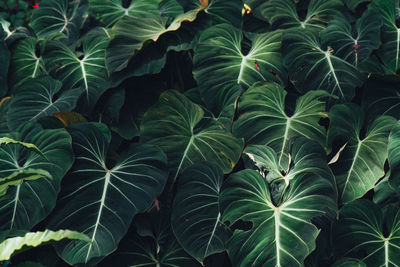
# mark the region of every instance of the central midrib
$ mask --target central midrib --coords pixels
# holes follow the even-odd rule
[[[90,258],[90,253],[93,246],[93,241],[94,243],[97,232],[98,225],[100,224],[100,221],[102,214],[103,209],[105,204],[105,200],[107,193],[107,189],[110,182],[111,170],[107,170],[105,177],[104,185],[101,199],[100,201],[100,205],[96,221],[95,226],[89,246],[85,261],[85,263],[87,263],[89,258]]]

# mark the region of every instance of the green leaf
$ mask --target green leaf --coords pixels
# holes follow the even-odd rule
[[[390,168],[390,175],[388,180],[390,188],[395,190],[399,195],[400,193],[400,145],[400,124],[398,121],[395,126],[392,131],[391,131],[389,136],[388,153],[388,160]]]
[[[149,14],[145,16],[137,17],[125,16],[114,25],[111,31],[112,36],[114,37],[110,43],[106,53],[107,66],[109,71],[112,72],[120,71],[126,67],[130,60],[137,50],[141,50],[146,41],[151,41],[156,42],[163,33],[178,30],[181,26],[182,22],[186,21],[190,22],[196,20],[197,13],[201,10],[192,10],[185,13],[183,13],[177,16],[169,23],[169,18],[154,14]]]
[[[325,26],[331,19],[343,16],[339,10],[343,3],[339,0],[311,0],[308,5],[307,12],[303,20],[299,15],[293,0],[270,0],[258,7],[258,12],[272,24],[274,28],[280,28],[284,29],[291,28],[299,28],[306,29],[304,28],[324,29]]]
[[[357,67],[361,61],[369,57],[374,50],[380,47],[381,43],[380,38],[380,31],[382,24],[380,13],[372,9],[370,9],[362,15],[360,19],[358,19],[353,27],[351,25],[346,19],[336,19],[330,22],[327,28],[322,32],[321,36],[322,44],[327,45],[332,46],[335,56],[343,59]]]
[[[397,82],[388,82],[383,80],[378,77],[373,76],[368,79],[363,87],[363,94],[362,103],[363,107],[368,115],[368,120],[371,120],[381,115],[387,115],[395,117],[396,119],[400,119],[400,89]]]
[[[193,103],[183,95],[172,89],[161,94],[158,103],[150,108],[145,114],[141,126],[141,141],[159,146],[167,155],[173,181],[175,181],[180,172],[186,167],[194,163],[207,160],[216,162],[221,168],[224,173],[228,173],[232,170],[240,156],[243,145],[243,141],[233,136],[222,127],[219,123],[212,119],[203,119],[204,113],[200,106]]]
[[[160,13],[158,9],[158,6],[161,0],[138,0],[130,2],[129,6],[124,7],[121,0],[89,0],[90,7],[89,10],[105,27],[109,27],[113,25],[125,15],[140,18],[145,16],[154,15],[159,15]]]
[[[175,266],[196,267],[202,266],[198,262],[185,252],[176,240],[171,230],[170,225],[169,210],[159,211],[153,210],[149,213],[141,214],[135,217],[135,221],[136,229],[132,229],[121,242],[117,251],[100,263],[100,266],[108,267],[117,262],[123,266],[134,266],[167,267]]]
[[[367,267],[364,263],[356,259],[352,258],[343,258],[335,262],[332,266],[333,267]]]
[[[398,71],[400,67],[400,27],[397,26],[396,22],[399,18],[399,14],[396,11],[396,7],[393,1],[387,0],[378,0],[380,1],[375,1],[371,4],[371,8],[375,8],[375,9],[380,11],[383,20],[382,35],[382,45],[379,50],[379,56],[383,61],[386,67],[390,69],[393,74]],[[397,0],[397,10],[399,4]]]
[[[11,100],[10,107],[8,113],[8,124],[10,129],[15,129],[22,124],[29,121],[33,122],[38,120],[43,117],[51,115],[58,112],[75,109],[76,103],[82,92],[79,88],[67,90],[63,92],[59,92],[63,83],[55,80],[48,76],[45,77],[37,78],[27,83],[23,84],[18,90],[15,96]]]
[[[207,99],[207,103],[209,103],[209,105],[206,104],[200,94],[199,88],[193,88],[185,92],[185,96],[195,103],[201,106],[205,112],[205,117],[208,118],[214,119],[221,123],[223,127],[230,131],[231,131],[237,104],[237,101],[241,93],[243,92],[240,85],[234,84],[230,85],[228,84],[220,89],[214,97]],[[212,109],[208,107],[215,107]]]
[[[384,206],[390,204],[395,204],[400,203],[400,196],[397,192],[396,188],[392,186],[390,179],[389,181],[390,175],[390,171],[388,171],[385,176],[385,177],[380,180],[374,187],[374,191],[373,202],[381,206]]]
[[[27,181],[21,184],[8,189],[6,194],[0,197],[0,230],[29,230],[41,220],[48,215],[55,205],[60,186],[60,181],[72,164],[73,156],[71,145],[71,136],[63,129],[55,129],[43,130],[40,125],[29,123],[18,128],[16,132],[10,134],[11,138],[22,142],[35,144],[45,157],[41,156],[37,153],[27,149],[19,144],[11,144],[0,147],[0,173],[2,177],[7,176],[19,171],[23,171],[27,169],[41,169],[49,173],[54,179],[44,178],[32,181]]]
[[[177,0],[186,10],[197,9],[204,9],[205,14],[207,14],[208,18],[211,19],[213,24],[229,23],[230,24],[237,28],[241,28],[242,24],[242,16],[243,0],[234,0],[230,1],[220,0]]]
[[[289,184],[291,180],[295,178],[299,174],[312,172],[331,181],[333,187],[336,186],[332,173],[326,162],[326,154],[324,149],[313,141],[302,137],[297,137],[290,140],[290,154],[289,158],[290,160],[288,169],[282,170],[279,164],[277,155],[272,148],[264,145],[250,145],[246,147],[243,153],[250,159],[257,168],[262,176],[264,176],[269,183],[278,181],[284,179],[285,184]]]
[[[346,205],[341,209],[338,222],[334,228],[334,235],[335,252],[339,255],[353,256],[360,259],[367,266],[395,266],[400,264],[400,213],[399,209],[393,206],[389,206],[382,212],[381,208],[371,202],[363,199],[354,201]]]
[[[200,262],[202,262],[208,256],[225,250],[225,243],[230,234],[228,228],[224,226],[220,219],[221,216],[219,208],[219,195],[223,180],[223,174],[218,165],[210,162],[204,162],[195,164],[185,169],[185,170],[179,178],[179,182],[174,201],[171,218],[171,225],[177,239],[186,251]]]
[[[338,96],[343,101],[350,101],[354,96],[355,92],[355,88],[362,85],[364,77],[354,66],[343,59],[335,55],[335,51],[332,51],[330,47],[324,49],[320,44],[318,32],[314,31],[302,31],[295,30],[285,33],[283,41],[283,46],[284,64],[288,67],[290,79],[297,89],[302,93],[312,90],[316,90],[320,89],[328,91],[330,94]]]
[[[110,41],[106,29],[101,28],[88,33],[85,37],[82,44],[83,54],[81,55],[77,52],[73,52],[70,48],[58,41],[49,42],[46,48],[46,63],[52,71],[51,72],[55,78],[63,82],[63,87],[69,89],[80,87],[84,89],[85,93],[85,100],[88,110],[92,109],[95,104],[104,91],[108,88],[109,83],[107,70],[105,66],[105,49]]]
[[[44,154],[43,153],[35,144],[18,141],[8,137],[1,137],[0,140],[0,145],[17,144],[22,146],[28,149],[33,151],[39,155],[43,156],[45,158]]]
[[[73,231],[67,230],[60,230],[56,231],[46,230],[42,232],[30,232],[24,235],[26,236],[8,238],[0,243],[0,261],[9,260],[13,253],[21,249],[25,246],[34,247],[53,241],[59,241],[65,239],[77,240],[81,240],[85,242],[90,242],[90,239],[85,235],[81,233]]]
[[[239,221],[252,222],[252,227],[247,230],[236,230],[227,244],[227,250],[233,266],[303,266],[303,261],[315,248],[315,241],[319,231],[316,226],[312,224],[311,220],[317,217],[325,216],[327,212],[336,212],[335,188],[332,183],[333,177],[325,163],[327,177],[321,176],[319,172],[314,172],[312,168],[306,169],[299,173],[293,173],[294,176],[280,193],[281,203],[275,204],[273,197],[275,188],[264,177],[254,170],[243,170],[232,175],[225,183],[220,198],[220,203],[223,214],[223,221],[228,221],[232,224]],[[293,158],[297,158],[297,154],[304,148],[312,149],[316,144],[301,137],[296,144],[297,148],[293,151]]]
[[[39,38],[43,38],[55,33],[62,33],[71,41],[75,40],[79,36],[79,32],[84,20],[84,14],[89,6],[83,2],[86,1],[62,0],[42,0],[39,6],[33,13],[32,20],[30,24],[35,33]]]
[[[0,60],[0,64],[2,67],[0,71],[0,96],[4,96],[8,91],[8,69],[10,62],[10,52],[4,42],[3,42],[0,37],[0,56],[1,54]]]
[[[347,142],[347,145],[341,153],[338,161],[330,166],[335,174],[341,196],[342,203],[346,203],[363,196],[368,190],[372,189],[375,183],[385,174],[384,169],[384,164],[387,157],[388,139],[389,134],[395,123],[395,118],[388,116],[380,116],[369,125],[365,125],[365,116],[361,108],[354,104],[340,104],[333,107],[330,112],[329,115],[331,121],[328,133],[328,143],[332,144],[334,142],[341,145]],[[361,133],[365,129],[365,136]]]
[[[343,1],[350,10],[354,12],[357,7],[362,3],[367,2],[371,2],[371,0],[345,0],[347,1]]]
[[[202,33],[198,44],[195,49],[193,74],[200,88],[203,97],[208,103],[219,91],[223,86],[237,84],[241,85],[245,89],[251,86],[257,81],[264,80],[275,81],[285,83],[285,72],[283,68],[280,51],[281,45],[281,32],[275,32],[257,35],[252,40],[251,48],[247,54],[242,52],[242,46],[243,36],[241,31],[228,24],[221,24],[210,28]]]
[[[52,178],[51,174],[44,170],[40,169],[26,169],[21,171],[15,172],[10,175],[6,177],[1,177],[0,180],[0,196],[2,196],[7,193],[7,189],[11,186],[16,186],[21,184],[26,181],[37,180],[37,179],[46,178],[52,179]]]
[[[183,250],[175,240],[166,245],[161,251],[152,238],[146,237],[132,236],[121,244],[121,248],[116,253],[112,255],[111,260],[106,259],[104,266],[111,266],[107,264],[115,264],[116,261],[119,264],[124,264],[124,266],[138,266],[161,267],[179,266],[192,267],[199,267],[200,265]]]
[[[324,127],[320,126],[318,123],[321,117],[326,117],[325,108],[325,103],[318,99],[329,94],[322,91],[311,91],[302,96],[297,99],[296,106],[293,115],[289,116],[285,110],[285,103],[286,91],[279,84],[268,82],[270,83],[257,83],[254,85],[243,94],[238,103],[238,111],[239,117],[235,122],[233,126],[233,131],[236,136],[245,138],[247,144],[264,144],[270,146],[279,155],[278,164],[282,169],[286,170],[288,166],[288,154],[289,139],[295,136],[304,136],[317,142],[324,147],[326,147],[326,135]]]
[[[12,52],[12,56],[10,68],[10,83],[14,89],[18,88],[24,83],[29,80],[46,74],[45,64],[43,60],[41,51],[42,45],[35,37],[29,37],[18,41],[13,48]]]
[[[4,136],[9,134],[8,122],[7,121],[9,105],[11,101],[11,97],[4,97],[0,102],[0,134]]]
[[[74,153],[76,157],[74,165],[66,178],[61,194],[58,208],[52,217],[49,225],[50,229],[65,228],[79,231],[89,236],[91,242],[68,242],[56,246],[59,255],[67,262],[73,266],[79,263],[93,265],[117,248],[119,242],[126,233],[134,215],[147,209],[153,201],[161,192],[167,179],[166,164],[166,158],[160,149],[150,145],[133,143],[128,149],[121,154],[115,164],[111,165],[110,160],[107,156],[110,140],[110,133],[104,124],[84,123],[69,125],[68,130],[72,137]]]

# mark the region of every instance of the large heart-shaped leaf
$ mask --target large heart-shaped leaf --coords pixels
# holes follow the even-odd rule
[[[393,206],[389,206],[383,211],[376,205],[368,200],[356,200],[344,206],[340,211],[339,220],[334,229],[334,235],[335,252],[339,255],[345,255],[357,257],[368,266],[400,266],[400,212],[398,208]]]
[[[210,28],[202,33],[198,44],[195,50],[193,74],[200,87],[201,92],[206,102],[211,102],[213,98],[223,86],[235,84],[240,84],[245,90],[257,81],[266,80],[281,82],[285,83],[285,73],[283,69],[280,51],[281,43],[281,32],[275,32],[257,35],[252,40],[252,46],[248,53],[242,53],[242,47],[243,35],[241,31],[228,24],[221,24]]]
[[[225,251],[225,241],[229,238],[229,231],[227,227],[223,225],[220,219],[219,200],[219,195],[223,180],[223,174],[221,169],[213,163],[209,162],[204,162],[195,164],[185,169],[185,170],[179,178],[178,190],[174,200],[173,208],[171,218],[171,225],[177,239],[186,251],[200,262],[202,262],[208,256],[215,253]]]
[[[275,83],[257,83],[243,94],[238,103],[238,109],[239,117],[233,126],[234,134],[239,137],[244,137],[247,144],[265,144],[273,148],[278,155],[278,163],[282,168],[286,170],[289,162],[288,155],[289,139],[295,136],[303,136],[316,141],[324,147],[326,147],[326,135],[324,127],[318,124],[321,117],[326,117],[325,108],[325,103],[318,99],[327,95],[324,91],[311,91],[298,98],[293,115],[289,116],[285,111],[285,100],[286,92],[283,87]]]
[[[298,13],[295,2],[292,0],[270,0],[258,7],[258,12],[272,24],[276,28],[310,28],[323,29],[329,20],[343,16],[339,10],[343,3],[339,0],[311,0],[308,5],[307,12],[304,18],[301,18]]]
[[[133,17],[140,18],[152,14],[159,15],[160,13],[158,9],[158,6],[161,0],[135,0],[130,2],[126,7],[123,5],[123,1],[119,0],[89,0],[90,6],[89,11],[95,15],[103,24],[106,27],[112,26],[114,24],[125,15]]]
[[[203,119],[204,113],[200,106],[193,103],[177,91],[170,90],[161,94],[158,103],[152,107],[145,113],[141,127],[141,141],[159,146],[167,155],[170,169],[174,181],[182,170],[186,167],[197,162],[206,160],[216,162],[221,168],[224,173],[229,173],[235,165],[240,156],[243,145],[243,140],[234,137],[231,133],[226,131],[219,123],[212,119]]]
[[[0,197],[0,230],[17,230],[29,230],[42,219],[49,214],[55,205],[61,179],[70,167],[72,165],[73,157],[71,145],[71,137],[64,129],[44,130],[37,124],[28,123],[18,128],[16,132],[11,134],[12,139],[35,144],[38,147],[45,157],[35,152],[29,150],[18,144],[11,144],[0,147],[0,172],[1,176],[7,176],[15,172],[28,169],[42,169],[50,173],[53,179],[44,178],[33,181],[27,181],[19,185],[8,189],[7,193]]]
[[[336,19],[330,22],[327,28],[321,34],[322,43],[329,46],[333,49],[335,56],[339,57],[356,66],[362,61],[370,56],[373,51],[381,45],[380,36],[380,31],[382,24],[382,20],[380,14],[376,10],[370,9],[358,19],[353,27],[351,25],[346,19]]]
[[[87,2],[85,5],[85,1],[63,0],[42,0],[39,6],[33,13],[32,21],[30,25],[38,37],[42,38],[57,32],[65,34],[66,37],[72,41],[78,37],[81,26],[84,20],[84,14],[88,7]]]
[[[51,218],[50,229],[66,229],[77,230],[89,236],[91,242],[67,242],[61,245],[57,245],[57,251],[64,260],[73,265],[80,263],[91,265],[97,262],[117,248],[119,242],[126,233],[134,215],[147,209],[156,197],[161,193],[167,178],[165,155],[157,148],[147,144],[132,144],[119,158],[115,165],[111,167],[107,156],[110,140],[110,131],[101,124],[82,123],[69,126],[68,130],[72,137],[74,153],[76,157],[74,165],[65,179],[65,183],[61,194],[59,208]]]
[[[228,220],[232,224],[240,220],[253,223],[249,230],[236,230],[227,244],[228,254],[234,266],[303,266],[303,260],[315,249],[315,240],[319,232],[316,226],[311,223],[312,218],[323,216],[328,212],[335,212],[336,208],[335,189],[332,183],[333,175],[327,171],[328,177],[323,177],[311,169],[310,171],[304,170],[293,177],[281,193],[280,204],[273,201],[274,189],[261,174],[253,170],[244,170],[233,174],[224,185],[220,198],[220,203],[223,213],[222,217],[224,221]],[[317,144],[313,142],[304,146],[314,146]],[[306,139],[299,139],[300,143]]]
[[[10,68],[10,84],[15,88],[17,88],[25,82],[31,79],[36,78],[42,75],[46,74],[45,65],[43,59],[41,55],[41,43],[37,39],[33,37],[29,37],[18,41],[13,48],[12,52],[12,56]]]
[[[90,33],[84,38],[82,46],[83,53],[75,53],[68,47],[58,41],[51,41],[46,47],[46,56],[47,64],[52,71],[52,75],[63,82],[63,87],[67,89],[81,87],[85,90],[85,100],[89,110],[94,106],[100,96],[108,87],[108,73],[105,64],[105,49],[109,42],[108,34],[105,29],[101,28]]]
[[[375,185],[378,179],[384,176],[384,164],[387,157],[388,136],[396,121],[393,117],[387,116],[380,116],[369,125],[365,125],[365,116],[361,108],[354,104],[340,104],[333,107],[329,114],[331,121],[330,127],[328,133],[328,142],[342,145],[346,144],[345,148],[340,154],[338,161],[330,165],[336,177],[341,197],[342,202],[346,203],[362,196]],[[362,130],[365,130],[365,136],[362,136]]]
[[[382,16],[383,21],[382,36],[382,45],[379,50],[379,54],[385,65],[393,73],[398,71],[400,67],[400,27],[397,26],[397,21],[400,17],[398,10],[399,5],[398,1],[382,0],[372,2],[372,8],[379,10]],[[396,3],[397,7],[397,12],[396,7],[394,3]]]
[[[356,87],[362,85],[364,77],[354,66],[343,59],[335,55],[335,52],[329,47],[325,49],[320,45],[318,32],[314,31],[303,31],[293,30],[288,32],[284,35],[283,46],[284,63],[288,68],[291,81],[299,91],[303,93],[310,90],[316,90],[320,89],[328,91],[330,94],[339,96],[340,100],[351,100],[354,96]]]
[[[32,247],[36,247],[52,241],[59,241],[64,239],[81,240],[86,242],[90,242],[90,239],[85,235],[76,231],[64,230],[53,231],[49,230],[38,232],[29,232],[22,236],[8,238],[0,243],[0,261],[4,261],[10,259],[13,253],[21,249],[26,246]]]
[[[114,37],[107,49],[106,57],[107,59],[107,66],[110,72],[115,72],[124,69],[135,54],[137,50],[140,50],[146,41],[157,41],[162,34],[172,31],[178,30],[181,26],[182,22],[187,21],[191,22],[196,19],[197,13],[201,10],[193,10],[177,15],[170,23],[170,18],[161,16],[160,14],[147,14],[149,15],[139,17],[125,16],[118,21],[112,28],[111,32]]]
[[[59,94],[61,89],[62,83],[47,76],[31,80],[31,81],[22,85],[15,95],[11,100],[10,107],[8,113],[8,124],[10,129],[15,129],[22,124],[29,121],[36,121],[41,118],[61,111],[72,110],[75,106],[77,101],[80,96],[82,91],[80,88],[67,90]]]

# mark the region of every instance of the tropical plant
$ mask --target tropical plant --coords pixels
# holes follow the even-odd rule
[[[400,266],[400,0],[43,0],[39,2],[7,0],[0,4],[0,259],[4,266],[180,266]]]

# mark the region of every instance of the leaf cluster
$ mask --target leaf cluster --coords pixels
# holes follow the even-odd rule
[[[133,0],[42,0],[32,14],[25,13],[26,22],[12,21],[10,9],[0,20],[0,261],[12,266],[225,266],[400,266],[400,77],[400,4],[399,0]],[[29,249],[48,242],[53,244]]]

